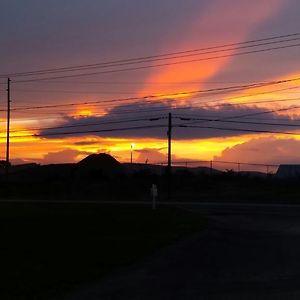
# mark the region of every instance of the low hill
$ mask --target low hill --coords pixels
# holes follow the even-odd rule
[[[99,153],[101,154],[92,154],[88,156],[76,164],[77,169],[84,172],[96,171],[100,171],[104,173],[104,174],[108,174],[111,175],[121,173],[123,170],[122,164],[118,162],[115,158],[108,154],[104,153]]]

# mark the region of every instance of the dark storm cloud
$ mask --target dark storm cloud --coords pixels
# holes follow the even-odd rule
[[[77,142],[74,142],[74,145],[81,146],[85,146],[99,144],[99,142],[97,141],[81,141]]]
[[[263,114],[268,110],[263,108],[227,105],[215,107],[178,107],[172,110],[171,101],[157,101],[153,104],[142,102],[117,106],[108,112],[107,115],[99,117],[86,117],[76,118],[66,116],[60,128],[42,131],[40,134],[46,138],[53,138],[73,136],[82,136],[91,135],[103,137],[136,138],[166,138],[167,126],[167,115],[169,111],[173,111],[173,124],[174,128],[173,133],[174,138],[179,140],[205,138],[234,136],[239,135],[250,134],[253,132],[246,132],[241,129],[264,131],[292,131],[298,129],[287,125],[293,125],[300,124],[300,121],[291,120],[286,116],[280,116],[273,113]],[[239,123],[236,121],[249,122],[271,123],[276,125],[261,124]],[[183,125],[194,126],[194,128],[183,127],[177,127]],[[126,130],[133,127],[146,127],[144,128]],[[218,129],[208,128],[206,127],[218,127]],[[205,128],[195,128],[197,125]],[[201,120],[193,120],[198,117]],[[161,128],[153,128],[161,125]],[[240,115],[245,117],[238,118]],[[67,133],[75,133],[71,135]]]

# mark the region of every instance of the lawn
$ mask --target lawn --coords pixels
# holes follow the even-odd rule
[[[146,256],[153,254],[163,247],[171,244],[182,238],[202,229],[206,226],[206,221],[198,215],[177,209],[163,208],[153,211],[149,207],[117,206],[106,206],[94,204],[10,204],[1,203],[0,208],[1,236],[0,252],[1,256],[1,280],[0,299],[26,300],[45,299],[55,298],[83,284],[97,280],[106,275],[123,267],[142,260]]]

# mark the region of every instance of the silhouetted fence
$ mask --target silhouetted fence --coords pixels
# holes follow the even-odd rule
[[[233,161],[209,160],[189,160],[183,161],[185,160],[178,161],[174,160],[172,163],[172,167],[201,168],[207,168],[211,170],[212,173],[215,170],[227,171],[240,172],[260,172],[268,174],[272,174],[276,173],[279,166],[279,164],[275,164],[253,163]],[[152,164],[164,165],[168,164],[165,162],[155,162]]]

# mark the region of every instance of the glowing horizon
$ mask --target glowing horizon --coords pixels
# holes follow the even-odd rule
[[[80,105],[42,110],[15,111],[12,113],[11,134],[11,159],[35,160],[39,162],[75,161],[90,153],[104,152],[113,154],[122,161],[128,160],[131,142],[135,144],[136,159],[142,162],[147,157],[164,159],[166,155],[166,139],[149,137],[146,133],[143,137],[126,138],[125,135],[118,138],[100,137],[90,134],[85,136],[52,138],[40,138],[32,136],[41,132],[37,129],[63,125],[70,120],[88,120],[93,118],[110,117],[110,112],[124,104],[140,103],[138,110],[151,101],[155,103],[171,102],[178,107],[188,105],[198,107],[228,103],[241,104],[255,101],[251,108],[276,109],[296,105],[299,97],[298,82],[219,93],[193,94],[188,91],[209,89],[215,81],[214,87],[227,87],[232,82],[258,82],[283,79],[299,76],[300,65],[296,61],[297,52],[294,49],[243,57],[236,56],[181,64],[168,65],[170,61],[197,59],[197,56],[164,61],[166,65],[135,72],[110,73],[105,77],[96,75],[86,79],[64,80],[49,82],[12,84],[13,107],[75,103],[81,103],[130,97],[142,97],[143,99],[124,102],[115,101],[108,104]],[[21,47],[13,47],[14,52],[3,55],[12,61],[14,57],[18,57],[18,63],[3,66],[10,72],[43,68],[50,68],[96,61],[102,56],[105,62],[121,57],[139,57],[143,53],[156,54],[181,51],[187,49],[197,49],[225,44],[238,43],[257,38],[277,35],[268,28],[271,21],[276,25],[278,35],[287,18],[281,11],[286,10],[290,15],[296,10],[297,4],[288,4],[282,0],[266,1],[241,1],[237,3],[214,0],[207,3],[195,4],[191,10],[187,9],[185,17],[179,12],[173,20],[161,20],[155,32],[146,23],[137,39],[134,45],[131,40],[113,40],[117,45],[101,43],[95,48],[92,43],[85,43],[86,48],[75,48],[71,41],[63,46],[72,51],[60,52],[49,44],[38,53],[27,52],[23,57],[20,52]],[[271,136],[282,141],[282,134],[257,134],[231,136],[209,137],[203,138],[175,139],[173,146],[174,156],[179,159],[198,159],[209,160],[224,155],[231,149],[259,138],[267,139]],[[2,111],[0,121],[3,125],[0,135],[0,160],[5,156],[5,115]],[[271,116],[283,115],[288,118],[297,118],[300,114],[300,109],[279,112]],[[114,37],[108,31],[98,33],[108,41]],[[80,35],[81,40],[97,37],[95,33]],[[263,102],[270,100],[290,99],[285,102]],[[116,37],[123,37],[126,30],[125,26]],[[230,48],[225,54],[236,54],[239,52]],[[207,58],[214,55],[208,53],[200,58]],[[298,141],[298,136],[291,136],[288,138]],[[134,18],[132,11],[128,9],[128,15]],[[80,33],[81,26],[73,24]],[[6,99],[5,90],[0,97]],[[148,95],[156,95],[157,97],[144,98]],[[13,138],[21,135],[29,135],[22,138]],[[143,31],[148,32],[148,40]],[[28,41],[36,42],[27,37]],[[288,27],[285,32],[291,32]],[[106,20],[110,25],[111,20]],[[151,39],[152,34],[156,39]]]

